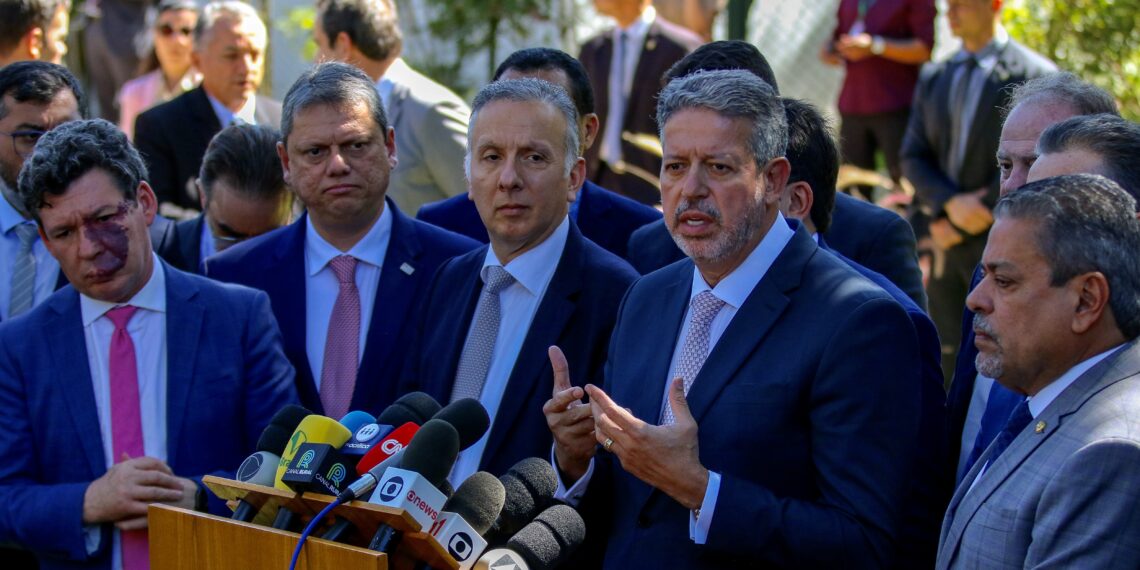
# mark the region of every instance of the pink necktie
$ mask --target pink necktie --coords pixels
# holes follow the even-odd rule
[[[361,310],[359,294],[355,282],[356,258],[346,255],[340,255],[328,262],[339,282],[339,290],[329,322],[321,376],[320,395],[326,416],[338,418],[346,414],[351,403],[359,364],[359,349]]]
[[[110,345],[109,364],[113,461],[118,462],[125,454],[132,459],[145,456],[141,416],[138,375],[135,346],[125,327],[137,310],[134,306],[122,306],[109,310],[106,314],[115,327]],[[147,570],[149,566],[147,530],[121,532],[120,539],[122,566],[124,570]]]

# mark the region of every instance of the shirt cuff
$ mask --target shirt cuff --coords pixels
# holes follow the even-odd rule
[[[718,473],[710,471],[709,478],[703,501],[698,511],[690,511],[689,531],[691,540],[696,544],[702,545],[707,542],[721,481],[721,477]]]
[[[92,524],[88,525],[84,525],[85,545],[88,556],[93,556],[98,550],[100,546],[102,530],[102,525],[96,524]]]
[[[562,501],[571,506],[576,508],[581,501],[589,482],[592,477],[594,470],[595,460],[591,459],[587,470],[584,475],[569,488],[564,485],[552,446],[551,453],[551,465],[553,465],[557,480],[557,487],[554,495],[554,499]]]

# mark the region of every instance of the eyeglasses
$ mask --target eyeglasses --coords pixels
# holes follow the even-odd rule
[[[157,31],[164,37],[170,37],[178,33],[178,34],[189,38],[193,32],[193,28],[184,26],[176,28],[169,24],[162,24],[157,27]]]
[[[14,152],[22,158],[26,158],[31,155],[37,142],[47,132],[40,130],[22,130],[9,133],[0,132],[0,134],[11,137]]]

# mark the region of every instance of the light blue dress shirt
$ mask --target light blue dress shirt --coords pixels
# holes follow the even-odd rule
[[[0,248],[0,316],[4,320],[8,320],[11,297],[11,277],[14,270],[14,265],[20,246],[20,240],[15,228],[21,224],[34,224],[34,222],[23,218],[5,198],[0,197]],[[36,272],[34,284],[33,306],[40,303],[53,293],[59,278],[59,264],[49,252],[41,239],[36,238],[32,248],[32,253],[36,261]],[[0,195],[6,195],[12,193],[5,187]],[[5,184],[0,180],[0,185]]]

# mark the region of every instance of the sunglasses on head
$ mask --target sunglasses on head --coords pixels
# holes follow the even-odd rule
[[[192,35],[193,31],[193,27],[175,27],[169,24],[160,24],[157,29],[162,36],[169,37],[178,34],[188,37]]]

